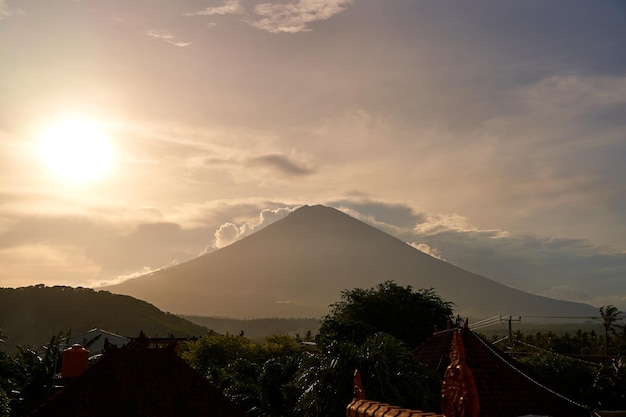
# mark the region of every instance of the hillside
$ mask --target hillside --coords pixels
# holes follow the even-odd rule
[[[597,316],[597,310],[589,305],[557,300],[526,293],[464,270],[425,254],[390,235],[332,208],[321,206],[304,206],[284,218],[229,246],[179,265],[130,280],[108,288],[112,292],[132,295],[153,303],[161,308],[181,314],[246,318],[279,317],[320,317],[328,312],[328,306],[339,299],[340,292],[345,289],[371,287],[385,280],[392,280],[402,285],[411,285],[415,288],[434,288],[445,300],[454,302],[458,313],[477,318],[497,315],[574,316]]]
[[[17,345],[39,345],[47,342],[53,336],[71,329],[72,334],[78,334],[97,327],[125,336],[136,337],[141,330],[149,336],[168,336],[172,334],[177,337],[200,336],[209,332],[207,328],[190,322],[173,314],[165,313],[147,302],[123,295],[117,295],[102,291],[96,291],[84,288],[32,286],[21,288],[0,288],[0,326],[4,341],[3,350],[11,350]]]

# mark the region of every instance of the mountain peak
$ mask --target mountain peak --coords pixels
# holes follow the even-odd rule
[[[185,263],[110,287],[109,291],[127,294],[149,301],[163,309],[177,313],[241,318],[284,317],[320,317],[328,313],[328,306],[338,300],[343,289],[368,288],[390,279],[401,285],[410,285],[414,288],[432,288],[443,298],[456,304],[457,313],[474,317],[488,317],[496,315],[569,315],[584,316],[596,313],[595,308],[586,305],[555,300],[526,293],[508,287],[441,261],[421,252],[392,236],[334,208],[321,205],[301,207],[282,219],[228,246]]]
[[[319,216],[326,215],[341,214],[346,215],[338,209],[331,207],[318,204],[316,205],[304,205],[293,211],[290,215],[309,216]]]

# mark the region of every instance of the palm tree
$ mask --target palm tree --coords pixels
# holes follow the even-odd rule
[[[603,326],[605,330],[605,341],[606,355],[608,358],[609,352],[609,332],[615,335],[617,334],[615,330],[617,328],[624,328],[615,323],[623,319],[622,312],[616,307],[612,305],[609,305],[600,307],[600,312]]]

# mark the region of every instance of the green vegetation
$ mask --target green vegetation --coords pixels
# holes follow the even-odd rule
[[[18,345],[43,345],[60,331],[70,330],[75,335],[97,327],[125,336],[135,337],[142,331],[149,336],[165,336],[173,335],[178,337],[201,336],[209,332],[207,328],[190,322],[175,315],[163,312],[149,303],[132,297],[84,288],[74,288],[62,286],[48,287],[40,285],[22,288],[0,288],[0,327],[4,336],[4,349],[12,353]]]
[[[278,334],[287,334],[298,337],[298,336],[305,337],[317,334],[320,326],[320,319],[312,318],[273,318],[251,319],[237,319],[216,317],[185,315],[180,316],[186,319],[193,323],[209,328],[220,334],[243,334],[248,338],[257,341],[263,341],[266,337]]]
[[[385,332],[401,340],[410,348],[414,348],[425,341],[433,332],[434,328],[445,329],[448,321],[452,315],[452,303],[444,301],[431,289],[421,289],[414,292],[411,286],[403,287],[391,281],[387,281],[369,289],[360,289],[344,290],[341,294],[341,300],[331,305],[330,313],[323,319],[320,331],[320,341],[327,343],[333,341],[353,342],[357,344],[361,343],[369,336],[377,332]]]
[[[193,366],[251,414],[257,416],[298,416],[302,417],[341,416],[345,414],[345,408],[352,398],[353,376],[355,370],[360,369],[368,398],[407,407],[434,410],[438,408],[440,381],[412,358],[410,347],[426,339],[436,325],[444,326],[452,313],[450,304],[442,300],[431,290],[413,291],[411,287],[402,287],[389,281],[370,289],[356,289],[343,292],[341,301],[331,306],[331,313],[322,320],[316,344],[291,336],[273,336],[258,344],[243,336],[210,335],[190,344],[186,357]]]
[[[292,385],[304,353],[296,339],[292,336],[280,335],[269,337],[260,343],[256,343],[242,336],[212,334],[206,336],[195,342],[189,342],[184,357],[202,374],[234,401],[253,415],[264,416],[286,416],[293,412],[293,405],[297,399],[297,392]]]
[[[353,375],[356,368],[361,372],[364,388],[369,399],[409,408],[438,411],[441,381],[412,358],[411,349],[426,340],[435,327],[443,329],[452,317],[452,304],[441,299],[433,290],[416,290],[387,281],[372,288],[342,291],[340,301],[332,305],[328,315],[322,319],[317,337],[311,332],[272,335],[256,341],[246,335],[243,327],[233,333],[221,334],[209,331],[133,298],[84,289],[33,287],[12,290],[0,289],[0,314],[8,307],[14,309],[22,326],[46,326],[46,331],[55,328],[72,328],[81,322],[66,319],[77,317],[85,322],[85,329],[97,326],[116,330],[129,323],[155,322],[169,330],[157,330],[153,327],[142,327],[148,333],[166,335],[173,332],[200,329],[206,335],[182,346],[183,358],[253,417],[341,417],[353,394]],[[592,330],[579,329],[560,333],[539,331],[532,333],[514,332],[514,341],[502,340],[503,348],[522,363],[528,373],[544,385],[580,403],[607,410],[626,409],[626,331],[619,323],[622,313],[612,306],[601,308],[602,318],[596,323],[584,323]],[[13,354],[4,353],[7,344],[0,344],[0,417],[21,416],[52,393],[52,377],[59,368],[59,343],[63,335],[59,334],[48,338],[50,342],[38,350],[26,345],[18,346]],[[14,328],[4,328],[0,334],[0,339],[11,337]],[[91,322],[99,313],[112,322]],[[491,335],[493,341],[500,340],[500,335]]]
[[[500,340],[509,346],[514,345],[511,352],[517,355],[532,354],[540,351],[544,351],[572,356],[583,357],[591,361],[601,361],[610,356],[619,357],[626,355],[626,328],[616,323],[623,319],[622,313],[614,306],[610,305],[599,308],[600,313],[596,322],[557,324],[515,324],[517,329],[513,334],[513,341],[508,341],[508,331],[503,328],[497,329],[482,329],[477,332],[494,342]]]
[[[361,344],[353,344],[349,342],[335,342],[328,345],[317,355],[310,356],[303,364],[298,383],[302,393],[296,408],[300,417],[345,416],[345,408],[353,396],[353,375],[356,368],[360,371],[367,398],[408,408],[427,410],[439,410],[439,403],[441,382],[437,375],[430,373],[411,357],[411,352],[402,341],[384,333],[375,333],[366,337]]]
[[[545,332],[539,331],[528,333],[518,330],[514,332],[512,341],[493,333],[491,338],[494,342],[499,340],[508,353],[525,366],[528,373],[540,382],[571,399],[590,406],[609,410],[626,409],[626,363],[624,359],[626,352],[626,330],[616,323],[621,320],[621,313],[616,307],[608,305],[600,308],[601,317],[597,323],[586,322],[571,333],[572,325],[562,326],[559,332],[549,330]]]
[[[621,341],[622,343],[624,340],[624,335],[626,334],[624,326],[617,325],[617,322],[622,320],[621,314],[622,312],[618,310],[618,308],[612,305],[604,306],[600,307],[600,312],[602,320],[602,324],[604,328],[605,332],[605,342],[606,355],[609,356],[609,348],[611,343],[609,335],[619,336],[617,330],[621,330],[622,334]]]
[[[26,414],[53,394],[54,390],[53,376],[60,368],[61,356],[58,345],[64,336],[60,334],[51,338],[49,343],[40,351],[27,347],[19,346],[16,354],[12,357],[0,350],[0,417],[22,416]]]

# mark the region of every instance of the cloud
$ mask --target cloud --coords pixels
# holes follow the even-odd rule
[[[253,166],[265,166],[277,170],[281,173],[296,176],[308,175],[312,173],[313,170],[301,163],[294,162],[292,159],[287,156],[279,154],[269,154],[249,159]]]
[[[215,248],[221,248],[227,246],[232,243],[233,243],[241,238],[242,234],[239,227],[232,223],[226,223],[221,225],[214,235],[215,239],[213,246]]]
[[[245,14],[245,10],[240,4],[239,0],[225,0],[224,4],[221,6],[208,7],[200,11],[193,13],[187,14],[190,15],[207,16],[216,15],[239,14]]]
[[[60,282],[76,286],[86,286],[99,274],[101,267],[96,261],[86,256],[84,248],[77,246],[57,244],[42,244],[26,244],[0,249],[0,275],[2,279],[2,286],[7,287],[41,283],[50,285],[54,285]],[[41,275],[44,270],[46,275]]]
[[[3,265],[0,269],[1,284],[6,285],[5,277],[12,282],[20,278],[23,285],[55,282],[70,285],[89,285],[120,276],[131,274],[146,267],[153,269],[177,261],[185,261],[197,256],[215,227],[208,228],[202,224],[184,229],[176,223],[165,221],[165,215],[159,210],[147,206],[135,209],[124,207],[84,207],[79,211],[76,206],[70,211],[54,208],[54,200],[46,204],[50,209],[37,212],[20,210],[19,206],[28,204],[28,199],[13,207],[1,203],[4,195],[0,193],[0,260]],[[84,273],[78,272],[82,266]],[[45,199],[40,204],[46,205]]]
[[[427,244],[423,243],[418,243],[412,242],[414,243],[409,243],[409,245],[420,251],[443,261],[447,261],[442,256],[441,252],[437,249],[432,247]]]
[[[517,289],[556,298],[588,303],[594,305],[612,304],[626,307],[626,301],[614,295],[620,293],[626,271],[626,253],[608,248],[593,245],[583,239],[563,238],[526,234],[519,234],[496,228],[482,228],[475,225],[470,218],[452,213],[438,213],[430,214],[417,212],[408,205],[378,201],[343,198],[324,203],[338,208],[352,216],[383,230],[423,252],[457,266]],[[262,211],[258,218],[235,222],[224,222],[217,228],[213,245],[209,249],[214,250],[232,243],[275,221],[291,212],[293,208],[285,207]]]
[[[448,230],[431,231],[426,235],[414,235],[413,240],[438,249],[448,262],[465,269],[517,289],[558,298],[595,304],[597,297],[606,297],[622,290],[623,282],[622,278],[626,273],[626,254],[621,252],[593,245],[581,239],[554,238],[541,236],[506,234],[495,237],[491,232],[469,231],[448,229]]]
[[[480,229],[472,225],[467,217],[461,216],[455,213],[449,214],[439,214],[427,216],[425,220],[415,225],[414,232],[419,235],[434,235],[451,231],[455,232],[466,233],[470,232],[479,233],[484,236],[486,235],[495,238],[509,236],[508,232],[496,229]]]
[[[413,208],[405,204],[365,200],[352,200],[345,199],[330,201],[328,204],[345,212],[354,217],[381,225],[382,228],[391,224],[401,227],[411,227],[418,223],[425,221],[425,215],[421,213],[416,213]]]
[[[164,222],[164,216],[161,211],[154,207],[144,206],[146,207],[132,208],[126,210],[125,217],[128,221],[141,224],[142,223],[157,223]]]
[[[24,14],[24,10],[18,9],[10,10],[6,0],[0,0],[0,20],[17,14]]]
[[[441,213],[429,214],[416,212],[409,206],[399,204],[343,199],[341,210],[406,242],[417,249],[454,265],[517,289],[556,298],[588,303],[594,305],[612,304],[626,307],[626,298],[614,294],[623,294],[623,278],[626,274],[626,252],[595,245],[583,239],[566,238],[514,233],[502,229],[478,227],[467,217],[452,213]],[[375,209],[378,215],[373,215]]]
[[[353,3],[353,0],[297,0],[290,3],[265,3],[257,5],[254,9],[257,15],[261,16],[261,19],[251,24],[257,28],[268,31],[272,33],[295,33],[312,30],[308,26],[310,23],[329,19],[335,15],[344,11],[346,7]]]
[[[140,276],[147,275],[154,272],[158,271],[164,268],[153,268],[146,266],[142,268],[127,274],[122,274],[115,277],[104,279],[99,281],[96,285],[92,284],[96,287],[102,287],[115,285],[130,279],[136,278]]]
[[[285,208],[286,202],[278,203],[262,199],[214,200],[199,204],[187,203],[166,211],[152,207],[80,207],[75,206],[54,208],[55,201],[41,200],[40,196],[0,193],[0,285],[34,285],[39,283],[89,286],[111,284],[196,258],[207,246],[207,240],[216,238],[217,246],[225,245],[283,217],[292,209]],[[235,230],[227,226],[219,227],[229,222],[237,225]],[[46,207],[37,211],[32,207]],[[214,250],[213,244],[207,250]]]
[[[183,262],[199,255],[203,248],[208,252],[226,246],[284,217],[303,203],[254,199],[208,201],[201,204],[184,204],[167,213],[152,207],[93,209],[81,213],[73,212],[65,215],[17,214],[4,210],[0,230],[0,276],[5,277],[1,285],[30,285],[39,283],[79,285],[86,286],[104,282],[111,283],[152,272],[177,262]],[[406,242],[417,249],[462,268],[518,289],[543,295],[598,305],[613,304],[626,309],[626,302],[615,294],[622,294],[623,278],[626,274],[626,253],[593,245],[584,240],[518,234],[499,229],[477,227],[469,217],[446,213],[430,214],[416,211],[408,205],[370,200],[342,198],[321,203],[334,206]]]
[[[185,42],[172,35],[172,34],[166,31],[156,30],[150,30],[146,32],[147,36],[151,38],[163,41],[178,47],[186,47],[192,44],[190,42]]]
[[[214,234],[215,239],[212,246],[215,250],[226,246],[251,234],[256,231],[285,217],[297,208],[284,207],[282,208],[262,210],[256,221],[245,222],[238,226],[236,224],[229,222],[222,224]]]
[[[110,286],[118,284],[122,282],[142,276],[151,274],[155,272],[175,266],[181,263],[177,260],[173,260],[166,265],[159,267],[143,266],[142,268],[136,269],[131,272],[126,274],[122,274],[104,279],[99,280],[95,285],[93,282],[89,285],[96,287]]]
[[[340,198],[324,203],[341,209],[349,214],[402,240],[421,251],[467,270],[512,287],[538,294],[596,305],[613,304],[625,308],[626,302],[613,294],[620,293],[626,271],[626,253],[594,245],[582,239],[560,238],[527,234],[519,234],[496,228],[482,228],[474,225],[471,218],[452,213],[424,213],[416,211],[408,205],[370,200]],[[260,201],[225,201],[195,208],[194,218],[225,219],[214,230],[213,243],[207,247],[207,252],[226,246],[283,217],[295,209],[296,205],[285,205],[281,207],[279,202],[270,203],[276,207],[258,212],[258,217],[248,216],[255,208],[269,203]]]

